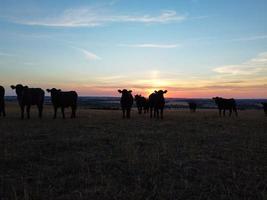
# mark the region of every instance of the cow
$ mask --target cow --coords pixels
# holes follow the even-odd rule
[[[265,115],[267,116],[267,102],[264,102],[262,103]]]
[[[220,97],[213,97],[213,99],[218,107],[219,111],[219,115],[221,116],[221,112],[223,109],[223,116],[225,116],[225,111],[228,110],[229,110],[229,116],[233,115],[232,114],[232,111],[234,111],[236,116],[238,116],[236,104],[235,100],[233,98],[229,99],[227,99]]]
[[[17,95],[17,99],[21,110],[21,119],[24,119],[24,110],[26,105],[27,117],[29,120],[30,118],[30,109],[32,105],[36,105],[38,107],[39,115],[40,120],[42,117],[43,108],[44,100],[44,90],[43,90],[40,88],[29,88],[28,86],[24,86],[20,84],[15,85],[17,86],[11,85],[12,90],[13,89],[15,89]]]
[[[126,117],[129,118],[130,118],[130,114],[133,103],[133,97],[131,93],[132,93],[132,90],[128,90],[126,89],[120,90],[119,88],[118,92],[122,94],[120,101],[121,106],[123,114],[123,118],[125,118],[125,111],[126,113]]]
[[[196,112],[197,104],[194,102],[188,102],[189,108],[191,113],[192,111],[192,113]]]
[[[135,95],[135,98],[134,98],[136,102],[136,104],[138,111],[139,115],[140,113],[141,115],[143,110],[145,114],[146,113],[147,113],[149,109],[148,100],[144,97],[140,95],[136,94],[138,95]]]
[[[65,118],[65,108],[70,107],[71,107],[72,112],[71,114],[71,118],[75,118],[76,116],[77,102],[78,96],[77,92],[73,91],[67,91],[65,92],[60,89],[53,88],[51,89],[47,89],[47,93],[51,93],[51,101],[53,105],[54,109],[54,117],[52,118],[56,119],[57,115],[57,109],[60,108],[61,108],[62,116],[64,120]]]
[[[163,110],[165,105],[165,101],[164,94],[167,93],[167,90],[160,90],[156,91],[155,89],[154,93],[150,94],[149,97],[149,102],[150,114],[150,118],[152,118],[153,112],[154,110],[154,117],[160,118],[159,117],[159,110],[160,112],[160,116],[162,120],[163,118]]]
[[[4,118],[6,116],[5,109],[5,98],[4,100],[5,96],[5,91],[4,87],[0,86],[0,116],[2,116],[2,113]]]

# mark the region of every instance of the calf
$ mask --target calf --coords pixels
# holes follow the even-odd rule
[[[154,117],[160,118],[159,117],[159,110],[160,112],[160,116],[162,120],[163,118],[163,110],[165,105],[165,101],[164,94],[167,93],[167,90],[163,91],[164,90],[160,90],[158,91],[154,91],[154,93],[150,94],[149,99],[150,116],[151,119],[152,117],[152,113],[154,110]]]
[[[265,115],[267,116],[267,103],[262,103]]]
[[[11,88],[16,90],[17,98],[21,111],[21,119],[25,118],[24,117],[24,110],[26,105],[27,116],[28,120],[30,117],[30,109],[32,105],[37,105],[39,113],[39,118],[42,118],[43,105],[44,101],[44,91],[40,88],[28,88],[28,86],[24,86],[20,84],[15,85],[17,86],[12,85]]]
[[[5,91],[4,87],[0,86],[0,117],[3,113],[3,117],[7,116],[6,115],[5,110],[5,98],[4,100],[5,95]]]
[[[228,110],[229,110],[229,116],[231,116],[232,112],[233,111],[234,111],[236,116],[238,116],[236,105],[236,103],[234,99],[233,98],[229,99],[225,99],[220,97],[214,97],[213,99],[218,107],[219,111],[219,115],[221,116],[221,112],[223,109],[223,116],[225,116],[225,111]]]
[[[191,113],[192,111],[192,113],[196,112],[197,104],[194,102],[188,102],[189,108]]]
[[[62,116],[64,120],[65,118],[65,108],[70,107],[71,107],[72,111],[71,118],[75,118],[76,116],[77,102],[78,96],[76,92],[74,91],[63,92],[59,89],[51,88],[53,89],[47,89],[47,92],[51,93],[51,99],[54,109],[54,120],[57,116],[57,109],[60,108],[61,108]]]
[[[144,109],[144,113],[147,113],[149,109],[148,102],[148,100],[144,97],[140,95],[135,95],[135,99],[137,108],[138,109],[138,113],[141,114]]]
[[[130,114],[133,103],[133,97],[131,93],[132,93],[132,90],[129,90],[129,91],[125,89],[121,90],[118,90],[118,92],[122,94],[120,101],[121,106],[123,114],[123,118],[125,118],[125,111],[126,113],[126,117],[129,118],[130,118]]]

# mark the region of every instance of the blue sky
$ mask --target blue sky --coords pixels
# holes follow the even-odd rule
[[[6,86],[8,95],[13,95],[13,91],[9,90],[9,85],[19,83],[26,84],[32,87],[41,87],[45,89],[53,87],[69,90],[75,89],[82,95],[117,96],[117,88],[130,88],[139,93],[146,95],[156,89],[168,89],[168,95],[172,97],[210,97],[216,95],[243,98],[267,98],[267,0],[261,0],[158,0],[128,1],[124,0],[80,1],[55,1],[49,0],[45,1],[27,0],[22,1],[0,0],[0,84]]]

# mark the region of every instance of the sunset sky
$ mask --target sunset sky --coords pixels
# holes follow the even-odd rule
[[[65,90],[77,90],[80,96],[119,96],[117,89],[127,88],[134,90],[133,94],[139,93],[147,95],[156,89],[168,89],[167,97],[209,98],[213,96],[219,96],[239,98],[267,98],[267,0],[137,0],[66,0],[62,1],[48,0],[44,1],[36,0],[0,0],[0,84],[6,88],[7,95],[16,95],[10,88],[11,84],[21,83],[33,87],[40,87],[44,89],[55,87]]]

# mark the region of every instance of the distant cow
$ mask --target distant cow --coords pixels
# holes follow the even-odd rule
[[[65,108],[70,107],[71,107],[72,111],[71,118],[75,118],[76,116],[77,102],[78,96],[76,92],[74,91],[72,91],[64,92],[59,89],[51,88],[53,89],[47,89],[47,92],[51,93],[51,99],[54,109],[54,120],[57,116],[57,109],[60,108],[61,108],[62,116],[64,120],[65,117]]]
[[[0,117],[3,113],[3,117],[7,116],[6,115],[5,110],[5,101],[4,97],[5,95],[5,91],[4,87],[0,86]]]
[[[192,113],[196,112],[197,104],[194,102],[188,102],[189,108],[191,113],[192,111]]]
[[[267,116],[267,103],[262,103],[265,115]]]
[[[29,88],[28,86],[24,86],[20,84],[16,85],[17,86],[12,85],[11,88],[16,90],[17,98],[19,105],[21,109],[21,119],[25,118],[24,117],[24,109],[26,105],[27,116],[28,120],[30,117],[30,109],[31,105],[37,105],[39,113],[39,118],[42,118],[43,105],[44,101],[44,91],[40,88]]]
[[[129,118],[130,118],[130,114],[133,103],[133,98],[132,93],[131,95],[132,90],[129,90],[129,91],[125,89],[121,90],[118,90],[118,92],[122,94],[120,101],[121,106],[123,114],[123,118],[125,118],[125,111],[126,113],[126,117]]]
[[[159,110],[160,112],[160,116],[162,120],[163,118],[163,110],[165,105],[165,101],[164,94],[167,93],[167,90],[163,91],[164,90],[160,90],[158,91],[154,91],[154,93],[150,94],[149,99],[150,116],[150,118],[152,118],[152,114],[154,111],[154,117],[160,118],[159,117]]]
[[[223,116],[225,116],[225,110],[229,110],[229,116],[231,116],[232,112],[233,111],[234,111],[236,116],[238,116],[236,105],[236,103],[234,99],[233,98],[229,99],[225,99],[220,97],[214,97],[213,99],[218,107],[219,111],[219,115],[221,116],[221,112],[223,109]]]
[[[136,107],[137,105],[138,112],[140,115],[142,112],[143,110],[145,114],[146,113],[147,113],[149,109],[148,100],[144,97],[140,95],[135,95]]]

